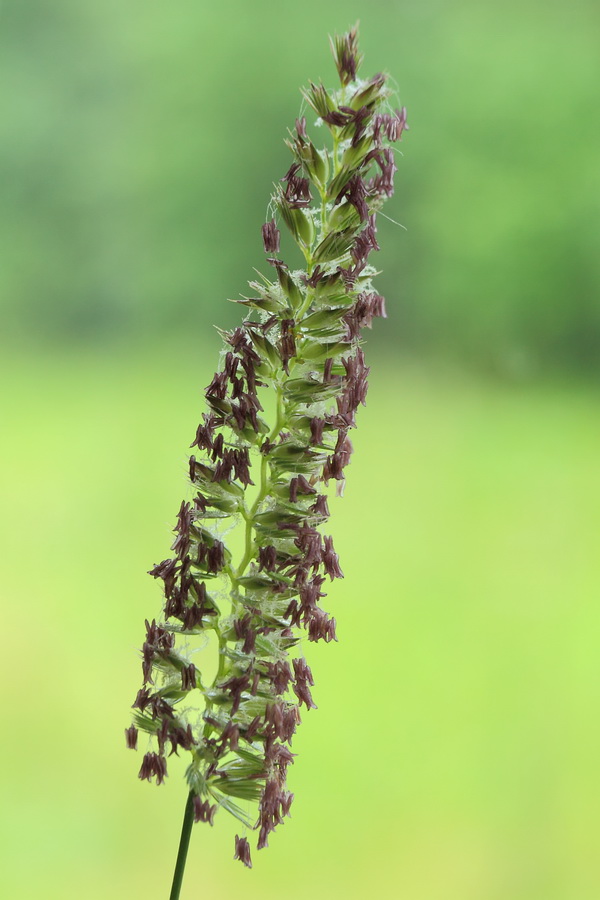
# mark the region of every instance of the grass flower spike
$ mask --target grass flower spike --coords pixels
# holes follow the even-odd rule
[[[332,91],[312,82],[303,92],[306,107],[327,145],[316,147],[303,115],[286,141],[292,155],[291,167],[276,186],[262,235],[269,275],[250,283],[252,296],[238,301],[249,311],[241,326],[223,334],[221,365],[206,390],[206,411],[192,441],[189,462],[190,498],[180,504],[171,556],[155,565],[150,574],[164,586],[164,607],[160,620],[147,621],[142,653],[142,685],[135,699],[133,724],[125,730],[127,747],[137,750],[143,732],[150,738],[138,776],[161,785],[168,774],[168,757],[179,753],[187,755],[187,806],[172,896],[178,898],[192,822],[212,823],[221,809],[258,833],[257,848],[266,847],[270,833],[289,815],[293,797],[286,785],[286,771],[295,758],[290,748],[303,708],[314,709],[312,670],[299,650],[300,637],[327,642],[336,640],[336,622],[323,608],[326,581],[343,576],[332,538],[322,532],[328,520],[331,487],[342,493],[358,406],[365,403],[368,371],[361,345],[361,331],[386,314],[384,299],[373,289],[370,253],[378,251],[376,213],[393,193],[395,162],[393,146],[407,127],[405,110],[393,111],[385,74],[361,80],[356,28],[331,43],[341,86]],[[195,662],[194,642],[206,633],[213,636],[219,659],[216,677],[208,684]],[[280,254],[284,228],[302,265],[293,268]],[[252,867],[248,837],[235,835],[235,858]],[[241,531],[239,554],[233,535]]]

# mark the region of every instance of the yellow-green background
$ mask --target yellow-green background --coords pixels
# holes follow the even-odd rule
[[[401,144],[396,196],[385,211],[409,230],[381,221],[380,289],[388,298],[389,320],[377,322],[366,348],[372,374],[368,407],[361,411],[345,498],[335,503],[331,525],[346,577],[332,586],[326,606],[338,619],[339,644],[306,647],[316,680],[317,711],[307,713],[294,741],[293,814],[249,872],[231,860],[235,822],[220,814],[214,827],[194,831],[183,898],[377,897],[410,900],[596,900],[600,894],[599,660],[600,512],[598,169],[599,8],[592,2],[342,2],[266,3],[122,0],[8,3],[0,9],[3,201],[0,213],[2,256],[2,636],[1,895],[13,898],[167,898],[186,792],[176,764],[162,789],[137,781],[139,758],[124,749],[123,732],[138,682],[143,619],[160,611],[160,594],[145,571],[167,553],[173,518],[185,489],[185,459],[220,345],[212,324],[232,325],[240,314],[226,299],[244,291],[253,266],[264,266],[260,230],[271,186],[289,165],[282,139],[300,109],[298,87],[310,78],[334,81],[326,36],[360,18],[366,75],[387,68],[397,79],[412,127]]]

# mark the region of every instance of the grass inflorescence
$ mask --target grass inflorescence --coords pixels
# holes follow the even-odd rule
[[[336,641],[336,621],[323,609],[324,582],[343,576],[332,538],[321,531],[329,516],[329,484],[341,495],[352,450],[351,435],[359,405],[365,403],[368,371],[361,345],[361,331],[386,312],[384,299],[373,289],[370,253],[379,250],[375,215],[392,192],[395,167],[393,146],[407,127],[405,110],[390,110],[386,74],[360,79],[356,28],[330,42],[341,84],[336,91],[312,82],[302,93],[330,140],[318,149],[308,134],[306,117],[298,118],[286,142],[293,156],[291,167],[276,186],[270,206],[274,216],[262,226],[262,238],[271,274],[249,283],[253,294],[238,301],[249,311],[241,326],[224,333],[220,367],[206,390],[207,409],[192,441],[188,472],[193,495],[179,507],[171,556],[155,565],[150,573],[164,585],[164,607],[160,621],[147,621],[142,654],[143,684],[134,700],[134,722],[126,731],[127,746],[136,750],[140,730],[150,737],[151,748],[144,755],[138,777],[161,784],[168,774],[168,755],[188,753],[186,817],[172,896],[178,896],[192,821],[211,824],[221,808],[258,833],[258,849],[266,847],[269,834],[289,814],[293,796],[286,786],[286,771],[295,758],[290,748],[302,708],[314,709],[312,672],[298,648],[303,630],[311,641]],[[208,684],[194,661],[193,639],[211,632],[219,650],[215,678]],[[303,268],[292,269],[280,255],[282,224],[300,252]],[[248,838],[236,835],[235,857],[252,866]],[[236,527],[243,532],[239,559],[228,537]]]

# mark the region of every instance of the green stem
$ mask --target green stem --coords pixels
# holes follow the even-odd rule
[[[242,576],[254,554],[254,543],[252,535],[254,524],[254,518],[260,505],[265,498],[270,488],[270,480],[268,476],[268,459],[266,453],[261,460],[261,468],[259,492],[252,506],[244,517],[246,521],[245,542],[245,553],[235,575],[236,582]],[[277,390],[277,411],[276,422],[268,438],[269,442],[273,441],[280,433],[285,424],[285,416],[282,387],[278,385]]]
[[[270,490],[271,484],[268,455],[264,454],[261,461],[258,492],[252,505],[248,509],[243,503],[239,511],[245,523],[244,551],[239,566],[235,570],[230,564],[226,568],[226,573],[231,583],[232,613],[237,613],[241,605],[239,598],[239,582],[254,557],[256,550],[254,536],[255,516]],[[283,382],[276,382],[277,400],[276,421],[267,439],[270,443],[277,438],[286,425],[287,413],[283,390]],[[225,653],[227,642],[220,632],[219,628],[215,624],[215,629],[219,643],[218,651],[219,655],[218,670],[213,681],[213,689],[224,676],[227,661]],[[295,314],[296,325],[300,325],[314,298],[314,290],[307,289],[305,300]],[[326,206],[327,200],[326,189],[321,190],[321,219],[323,231],[322,238],[326,235]],[[308,274],[312,269],[312,256],[310,248],[301,246],[306,259]],[[334,133],[334,158],[336,166],[339,166],[338,153],[339,139]],[[204,729],[204,739],[208,738],[215,728],[210,723],[206,723]],[[214,702],[206,698],[206,712],[210,712]],[[297,357],[290,361],[290,370],[295,366]]]
[[[170,896],[170,900],[179,900],[186,862],[189,844],[193,823],[193,805],[194,793],[190,792],[187,799],[184,816],[180,841]]]
[[[326,188],[320,189],[321,206],[321,241],[325,236],[327,228],[327,220],[326,211],[327,195]]]
[[[334,171],[334,176],[338,174],[341,168],[340,163],[338,157],[338,151],[340,140],[337,132],[333,134],[333,149]]]

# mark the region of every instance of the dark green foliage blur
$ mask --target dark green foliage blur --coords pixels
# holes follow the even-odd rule
[[[240,311],[225,301],[245,291],[253,266],[264,266],[260,232],[272,184],[290,165],[283,139],[300,108],[299,87],[311,78],[335,81],[326,35],[360,20],[365,76],[385,67],[397,80],[411,129],[401,144],[396,196],[385,211],[409,230],[381,221],[382,292],[388,297],[390,319],[377,341],[410,354],[440,354],[514,377],[570,368],[597,372],[600,341],[600,258],[596,250],[599,188],[597,99],[599,7],[595,2],[482,4],[479,0],[412,0],[390,3],[306,2],[299,4],[138,0],[83,3],[78,0],[58,0],[51,4],[3,4],[1,74],[4,129],[1,154],[5,181],[0,227],[3,255],[2,330],[6,340],[37,344],[105,344],[197,332],[238,321]]]

